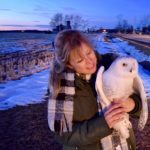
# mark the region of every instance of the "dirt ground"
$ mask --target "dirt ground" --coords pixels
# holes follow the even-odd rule
[[[25,106],[18,106],[15,108],[10,109],[5,111],[0,111],[0,150],[62,150],[62,146],[55,141],[54,136],[50,131],[48,127],[47,118],[47,102],[42,102],[44,103]],[[133,120],[133,126],[136,134],[137,142],[137,150],[150,150],[150,120],[148,120],[148,122],[145,128],[142,132],[139,132],[136,127],[137,127],[137,121]],[[149,103],[149,111],[150,109],[150,101]]]
[[[45,103],[31,105],[25,106],[18,106],[15,108],[4,111],[0,111],[0,150],[62,150],[61,145],[60,145],[54,140],[54,136],[53,135],[50,131],[48,127],[47,116],[47,102],[43,102]]]

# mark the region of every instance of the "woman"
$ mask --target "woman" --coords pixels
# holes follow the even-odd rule
[[[109,108],[103,113],[98,112],[102,106],[98,103],[95,88],[95,84],[96,72],[100,65],[104,65],[107,69],[111,63],[114,59],[114,55],[110,54],[105,55],[101,56],[94,51],[94,49],[86,37],[78,31],[74,30],[64,30],[58,34],[55,40],[55,55],[53,67],[51,72],[50,83],[50,98],[48,108],[48,121],[50,129],[54,132],[57,138],[63,145],[63,150],[72,150],[76,149],[81,150],[99,150],[104,149],[108,150],[117,149],[135,149],[135,139],[132,128],[130,134],[130,138],[124,141],[120,138],[118,134],[112,129],[113,125],[123,119],[125,113],[128,113],[132,116],[138,116],[141,109],[141,105],[140,100],[138,96],[134,94],[129,97],[126,101],[118,101],[111,104]]]

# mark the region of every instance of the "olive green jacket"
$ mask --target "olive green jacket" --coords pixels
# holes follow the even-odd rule
[[[100,141],[100,139],[104,138],[104,137],[109,135],[112,133],[112,129],[109,128],[103,115],[101,116],[98,115],[98,109],[97,102],[96,97],[97,99],[95,88],[95,79],[96,75],[94,74],[88,83],[87,81],[86,81],[82,79],[78,76],[75,76],[75,91],[76,93],[74,99],[74,108],[73,123],[73,127],[72,132],[66,133],[61,134],[63,135],[56,135],[56,139],[62,144],[63,144],[63,149],[66,150],[101,150],[102,148]],[[134,95],[130,96],[135,100],[136,106],[135,104],[135,109],[129,114],[133,117],[139,116],[139,113],[141,109],[141,102],[138,96],[134,94]],[[130,132],[130,137],[127,141],[129,146],[132,150],[135,149],[135,139],[134,134],[132,128]],[[115,58],[110,58],[113,56],[108,54],[109,55],[102,56],[102,58],[98,57],[98,63],[99,61],[101,62],[97,64],[105,65],[106,68],[105,61],[106,61],[106,64],[109,64],[108,60],[109,62],[110,60]]]

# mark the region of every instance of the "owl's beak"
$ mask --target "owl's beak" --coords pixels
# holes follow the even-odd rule
[[[130,72],[134,71],[133,70],[132,66],[130,69]]]
[[[130,71],[132,74],[133,69],[131,67]]]

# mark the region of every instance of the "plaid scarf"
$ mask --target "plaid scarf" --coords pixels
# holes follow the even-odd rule
[[[48,106],[48,120],[49,126],[52,132],[53,131],[58,133],[61,135],[62,132],[71,132],[72,130],[73,111],[75,90],[74,79],[75,81],[75,75],[74,71],[68,68],[63,72],[63,79],[61,79],[61,89],[58,94],[56,99],[49,99]],[[126,140],[121,138],[117,132],[116,131],[112,131],[114,132],[110,135],[100,140],[100,141],[102,144],[103,150],[128,150],[128,146]],[[103,113],[101,107],[100,101],[98,99],[97,101],[99,114],[101,114]]]
[[[50,99],[48,103],[48,119],[49,125],[51,130],[61,134],[63,132],[67,132],[72,131],[73,110],[73,105],[74,101],[73,101],[75,93],[75,89],[74,82],[75,76],[74,71],[68,68],[64,70],[61,81],[61,88],[56,98],[57,99]],[[51,87],[50,90],[52,89]]]

